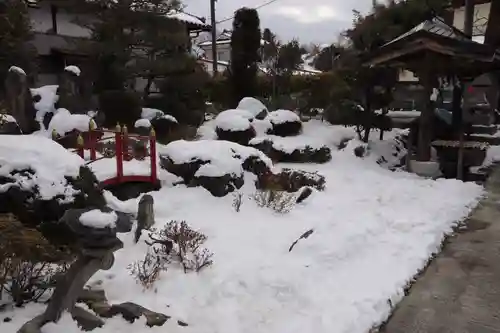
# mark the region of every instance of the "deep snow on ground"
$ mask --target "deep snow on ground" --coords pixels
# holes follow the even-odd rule
[[[214,265],[198,273],[185,273],[175,265],[162,274],[152,290],[143,291],[126,269],[131,263],[144,257],[148,246],[143,242],[133,244],[133,233],[120,235],[126,247],[116,252],[116,262],[109,271],[101,271],[92,278],[92,285],[101,283],[111,303],[131,301],[174,317],[164,327],[148,328],[142,319],[130,325],[119,317],[107,320],[104,328],[93,330],[97,333],[125,332],[266,333],[286,332],[345,333],[364,333],[387,318],[391,310],[390,304],[396,304],[403,295],[403,288],[438,248],[444,235],[451,231],[456,222],[466,217],[483,193],[479,185],[452,180],[428,180],[400,171],[392,172],[378,165],[374,158],[356,158],[349,146],[339,152],[336,147],[343,137],[354,136],[352,130],[315,122],[305,123],[303,136],[320,140],[332,148],[332,161],[321,165],[277,165],[318,172],[326,177],[326,189],[322,192],[314,191],[312,196],[283,215],[266,208],[260,208],[249,198],[255,191],[249,181],[241,191],[244,201],[238,214],[232,206],[233,196],[214,198],[203,188],[167,187],[152,193],[155,201],[156,227],[160,228],[171,220],[185,221],[208,237],[205,246],[214,253]],[[44,310],[44,305],[30,305],[26,308],[0,314],[13,318],[11,323],[1,323],[2,332],[13,333],[28,319]],[[46,325],[42,333],[63,333],[81,332],[66,314],[59,323]],[[132,213],[137,210],[138,199],[122,202],[106,193],[111,207]],[[292,243],[308,229],[314,229],[313,234],[296,245],[292,252],[287,251]],[[189,327],[178,327],[175,323],[177,319],[187,322]],[[385,136],[393,139],[395,131]]]

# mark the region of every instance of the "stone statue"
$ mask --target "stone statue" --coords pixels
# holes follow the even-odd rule
[[[25,134],[29,134],[34,130],[33,125],[35,121],[35,112],[30,91],[29,91],[26,73],[19,67],[12,66],[7,73],[5,84],[6,91],[7,109],[9,114],[14,117],[21,131]]]
[[[137,243],[141,235],[143,229],[149,230],[155,223],[154,214],[154,200],[151,195],[145,194],[141,199],[138,206],[137,221],[137,228],[135,234],[135,242]]]

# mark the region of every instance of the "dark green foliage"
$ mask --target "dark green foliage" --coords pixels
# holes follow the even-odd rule
[[[289,121],[291,122],[287,122],[276,124],[272,124],[272,128],[268,130],[268,134],[285,137],[291,136],[295,136],[301,133],[302,129],[302,123],[299,121]]]
[[[32,38],[31,27],[26,5],[24,1],[14,0],[5,0],[0,2],[0,96],[4,89],[4,83],[8,69],[13,65],[23,68],[28,75],[33,75],[36,68],[35,63],[36,51],[27,42]]]
[[[322,49],[315,58],[313,64],[315,68],[321,71],[330,71],[334,69],[334,65],[339,54],[342,49],[342,47],[337,46],[333,44],[328,47]]]
[[[122,125],[127,125],[130,129],[134,128],[135,121],[141,118],[142,109],[140,99],[136,93],[129,91],[111,90],[113,91],[105,91],[99,95],[99,106],[100,112],[103,112],[105,116],[104,125],[105,127],[112,128],[118,124]]]
[[[230,79],[232,89],[232,103],[236,106],[242,98],[255,96],[257,91],[257,71],[260,58],[259,54],[261,37],[259,16],[255,9],[243,8],[236,11],[233,23],[233,31],[231,39],[231,56]]]
[[[277,68],[280,74],[291,74],[294,70],[298,69],[303,62],[302,57],[303,51],[300,46],[298,40],[295,39],[280,47],[277,62]]]
[[[244,131],[230,131],[219,129],[221,128],[216,128],[216,130],[217,136],[219,140],[224,140],[234,142],[243,145],[248,145],[249,141],[256,136],[256,132],[254,128],[251,126],[249,128]]]

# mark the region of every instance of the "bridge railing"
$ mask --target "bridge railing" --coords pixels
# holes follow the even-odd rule
[[[114,131],[98,129],[94,121],[92,119],[89,123],[89,129],[86,141],[80,132],[77,138],[77,148],[73,151],[83,158],[85,157],[85,151],[88,150],[90,155],[90,160],[87,164],[109,157],[104,156],[97,159],[98,143],[106,141],[114,137],[115,142],[114,146],[115,150],[116,168],[116,182],[120,182],[125,177],[124,172],[124,161],[129,161],[135,157],[129,153],[130,143],[131,139],[135,139],[144,144],[144,148],[147,156],[147,143],[149,143],[150,171],[149,181],[155,184],[158,180],[157,175],[156,133],[153,127],[147,136],[129,133],[126,125],[122,126],[117,124]],[[57,139],[57,133],[53,131],[53,138]],[[110,133],[112,136],[105,135]]]

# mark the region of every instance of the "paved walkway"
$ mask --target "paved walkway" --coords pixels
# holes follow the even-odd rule
[[[500,333],[500,168],[497,167],[486,184],[488,195],[468,220],[468,229],[451,238],[443,251],[430,265],[427,270],[412,287],[408,296],[403,299],[386,325],[380,332],[389,333]]]

